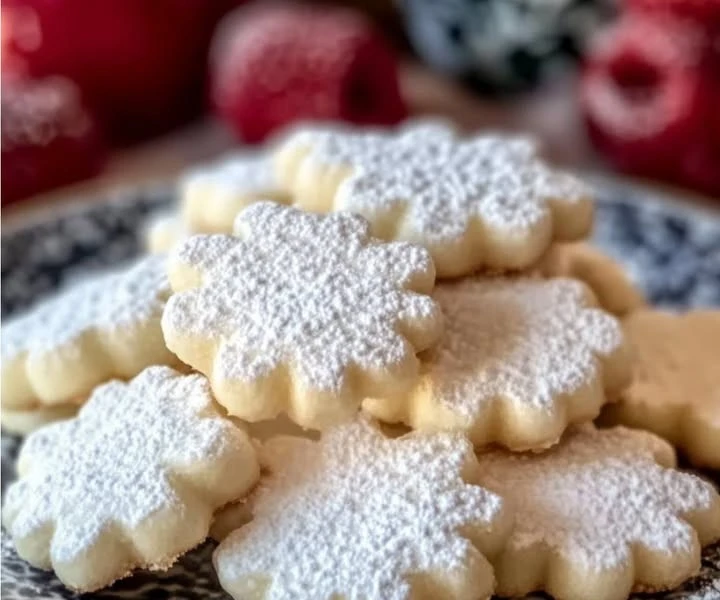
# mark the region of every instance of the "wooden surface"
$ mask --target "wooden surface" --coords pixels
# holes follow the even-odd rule
[[[414,115],[441,115],[451,118],[462,130],[497,129],[520,132],[531,132],[543,141],[550,159],[557,164],[582,172],[593,173],[608,172],[588,145],[576,103],[576,80],[570,75],[557,78],[535,92],[514,99],[494,100],[480,98],[455,83],[418,66],[408,64],[402,70],[402,88]],[[4,228],[20,226],[27,221],[43,218],[72,204],[91,202],[99,196],[107,196],[113,189],[157,181],[168,181],[188,166],[207,160],[237,146],[237,142],[221,123],[209,118],[171,135],[132,149],[119,152],[113,156],[104,172],[97,178],[62,188],[3,208],[2,223]],[[682,191],[649,184],[684,201],[720,211],[720,202]]]

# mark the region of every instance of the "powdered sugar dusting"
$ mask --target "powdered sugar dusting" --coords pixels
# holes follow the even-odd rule
[[[474,220],[501,233],[522,235],[551,216],[549,202],[553,200],[570,205],[590,199],[589,189],[577,179],[567,176],[556,187],[553,171],[539,160],[535,144],[527,138],[490,135],[459,139],[449,127],[436,122],[419,122],[394,133],[321,128],[301,131],[287,140],[286,145],[309,148],[309,160],[322,167],[346,166],[352,168],[352,175],[343,182],[337,192],[334,207],[362,214],[374,224],[393,210],[404,210],[402,223],[397,229],[404,238],[434,244],[450,243],[463,238]]]
[[[185,241],[174,253],[173,261],[201,271],[203,286],[173,295],[163,317],[163,331],[184,331],[220,342],[213,375],[226,379],[252,380],[268,374],[282,364],[289,363],[305,385],[315,389],[337,391],[343,387],[347,368],[382,369],[403,362],[413,350],[400,332],[412,325],[414,333],[411,340],[424,347],[439,334],[439,312],[431,298],[407,290],[429,291],[435,277],[432,262],[424,249],[401,243],[383,244],[369,237],[364,219],[344,212],[322,217],[266,202],[251,205],[237,219],[239,237],[221,236],[196,236]]]
[[[463,527],[484,526],[488,535],[495,535],[503,508],[502,499],[479,486],[466,484],[461,474],[473,459],[470,445],[462,436],[450,434],[413,434],[397,439],[388,439],[363,419],[327,432],[319,443],[297,438],[277,438],[267,443],[262,454],[271,472],[251,499],[254,521],[231,534],[217,549],[213,559],[223,585],[255,576],[271,580],[265,596],[269,600],[341,597],[354,600],[364,598],[405,599],[411,597],[408,577],[413,574],[446,573],[465,566],[473,546],[459,533]]]
[[[111,272],[75,285],[61,292],[57,296],[38,305],[25,314],[3,325],[0,345],[3,362],[12,360],[22,352],[39,353],[47,352],[74,341],[84,334],[92,331],[104,333],[131,326],[154,318],[159,320],[170,290],[166,272],[166,259],[162,256],[151,256],[143,259],[123,270]]]
[[[601,376],[599,358],[617,349],[623,342],[621,326],[613,317],[589,305],[582,284],[568,279],[545,280],[519,277],[515,278],[469,278],[457,283],[443,283],[436,288],[434,296],[445,314],[446,332],[439,346],[432,351],[424,367],[425,376],[429,379],[434,399],[463,417],[475,419],[486,411],[492,402],[520,403],[537,410],[560,411],[559,398],[578,389]]]
[[[628,563],[635,545],[639,544],[651,550],[672,553],[693,551],[693,528],[680,517],[691,512],[709,509],[718,498],[711,485],[692,475],[666,468],[656,462],[658,457],[673,456],[671,447],[652,434],[618,427],[610,430],[597,430],[589,423],[566,435],[561,444],[542,454],[514,454],[500,450],[479,455],[482,484],[505,497],[516,510],[515,528],[508,544],[509,548],[520,549],[539,545],[545,551],[557,553],[573,563],[594,571],[613,569]]]
[[[196,469],[221,456],[236,452],[239,470],[258,466],[242,464],[241,448],[249,443],[245,434],[219,415],[213,407],[208,382],[200,375],[182,376],[168,367],[150,367],[128,383],[114,381],[97,388],[76,418],[42,428],[28,438],[19,460],[21,478],[8,488],[3,509],[4,524],[15,539],[30,536],[49,526],[54,528],[50,550],[53,561],[69,561],[88,550],[104,528],[120,525],[131,538],[133,529],[162,510],[185,511],[185,501],[176,491],[173,476],[192,483],[197,492],[209,486],[206,475]],[[208,513],[216,506],[212,490],[207,490]]]

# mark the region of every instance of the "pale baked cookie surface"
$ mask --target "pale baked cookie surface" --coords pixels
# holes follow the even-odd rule
[[[559,445],[541,454],[515,454],[500,450],[478,455],[482,485],[500,494],[515,511],[515,527],[503,551],[493,559],[498,585],[497,593],[504,596],[522,595],[533,590],[545,590],[559,600],[582,599],[623,600],[632,590],[645,591],[671,589],[696,572],[700,565],[700,547],[720,538],[720,497],[710,484],[693,475],[674,470],[675,458],[672,447],[654,434],[622,428],[597,430],[589,423],[566,434]]]
[[[213,515],[213,519],[209,531],[209,537],[217,542],[221,542],[231,533],[248,523],[252,520],[251,505],[249,498],[244,498],[239,501],[231,503],[221,508]]]
[[[15,410],[4,408],[0,411],[0,423],[3,431],[17,435],[24,436],[48,424],[70,418],[76,415],[81,405],[72,403],[47,406],[40,406],[27,410]]]
[[[73,403],[89,394],[95,386],[114,377],[130,378],[152,364],[176,364],[177,358],[166,348],[160,327],[161,315],[170,292],[165,256],[145,257],[125,269],[90,278],[39,304],[26,313],[3,324],[1,335],[2,375],[2,407],[14,410],[29,410],[38,406]]]
[[[364,408],[381,420],[404,422],[417,429],[464,431],[477,446],[495,442],[515,450],[540,449],[554,444],[569,424],[593,419],[598,415],[603,404],[629,381],[631,364],[619,321],[595,306],[594,297],[581,282],[562,278],[548,280],[528,277],[478,277],[438,284],[433,294],[445,316],[445,333],[437,346],[421,355],[421,376],[413,391],[390,402],[365,401]]]
[[[150,367],[128,383],[114,381],[97,388],[76,418],[44,427],[28,437],[18,459],[19,478],[6,491],[2,514],[3,524],[12,537],[19,555],[35,566],[53,570],[66,586],[85,592],[101,588],[141,567],[158,569],[167,568],[181,554],[202,542],[207,537],[213,510],[244,495],[260,475],[255,451],[247,436],[219,414],[213,403],[208,383],[199,375],[183,376],[168,367]]]
[[[310,429],[303,429],[291,420],[284,413],[273,419],[250,423],[234,418],[230,418],[234,423],[245,431],[256,446],[265,443],[273,438],[282,437],[297,437],[315,441],[320,440],[321,432]],[[251,506],[248,498],[243,498],[238,501],[227,505],[221,508],[214,514],[209,536],[216,541],[220,542],[230,533],[252,519]]]
[[[174,291],[163,316],[162,326],[167,344],[183,361],[210,377],[216,397],[232,415],[250,421],[270,419],[285,411],[300,426],[320,429],[352,417],[364,397],[400,394],[415,382],[419,362],[414,354],[437,341],[443,327],[440,311],[428,295],[434,284],[433,264],[425,249],[405,243],[383,243],[369,236],[367,224],[360,216],[343,213],[321,216],[270,203],[256,203],[238,216],[237,236],[193,236],[178,247],[170,258],[170,277]]]
[[[632,282],[621,266],[609,256],[590,244],[582,242],[553,245],[540,262],[539,269],[544,275],[552,277],[570,277],[584,282],[592,289],[602,307],[609,312],[619,316],[622,316],[645,305],[645,300],[641,292]]]
[[[156,254],[169,252],[175,245],[193,233],[184,222],[181,216],[172,211],[168,211],[153,215],[146,223],[143,231],[145,247],[148,252]]]
[[[573,240],[585,236],[590,229],[593,211],[589,188],[572,176],[550,168],[539,159],[535,144],[529,138],[488,135],[459,138],[449,126],[434,122],[419,122],[394,131],[318,128],[307,128],[289,136],[276,150],[275,163],[279,179],[293,193],[297,206],[316,211],[348,210],[362,215],[370,222],[373,235],[385,239],[401,239],[421,244],[430,250],[440,278],[467,274],[478,268],[513,269],[528,267],[540,258],[553,240]]]
[[[284,599],[313,598],[318,600],[376,598],[392,600],[415,598],[477,599],[490,597],[493,589],[493,572],[483,554],[498,551],[509,531],[512,520],[500,497],[475,484],[479,475],[471,446],[461,435],[416,433],[390,440],[362,417],[355,422],[326,431],[319,443],[297,438],[274,438],[265,445],[260,457],[269,472],[249,499],[252,521],[226,537],[215,552],[214,561],[221,584],[234,598]]]
[[[286,192],[281,191],[270,159],[264,155],[247,153],[227,156],[213,164],[194,169],[181,177],[179,184],[181,218],[186,227],[194,232],[217,233],[231,233],[235,217],[248,205],[259,200],[272,200],[278,202],[288,202],[290,198]]]
[[[654,310],[642,310],[632,314],[623,321],[626,336],[633,347],[637,357],[632,384],[621,394],[619,402],[605,410],[603,418],[607,421],[650,430],[663,437],[677,447],[697,466],[720,469],[720,310],[698,310],[683,314],[675,314]]]

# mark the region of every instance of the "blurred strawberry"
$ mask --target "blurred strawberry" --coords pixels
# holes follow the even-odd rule
[[[246,142],[259,142],[275,130],[296,120],[343,120],[360,124],[393,124],[406,116],[406,108],[400,94],[395,56],[383,39],[363,17],[345,9],[313,8],[290,5],[273,5],[240,10],[226,17],[218,29],[211,53],[211,95],[216,110]]]
[[[36,81],[29,81],[6,76],[3,80],[1,89],[2,133],[0,168],[2,172],[1,190],[3,204],[61,185],[92,176],[101,169],[106,153],[96,122],[81,102],[79,89],[67,79],[57,77]]]
[[[614,28],[608,31],[591,53],[582,76],[581,101],[591,138],[597,147],[620,169],[643,175],[670,178],[678,178],[678,156],[703,139],[709,103],[708,87],[699,67],[703,44],[692,27],[663,19],[650,19],[633,15],[625,15]]]
[[[40,78],[50,75],[63,75],[74,81],[114,139],[128,141],[163,131],[197,114],[202,106],[207,52],[214,25],[228,6],[229,0],[210,2],[203,0],[104,0],[100,3],[81,0],[3,0],[3,67],[7,68],[9,62],[24,69],[31,77]]]

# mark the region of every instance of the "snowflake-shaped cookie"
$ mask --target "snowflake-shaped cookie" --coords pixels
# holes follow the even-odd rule
[[[458,282],[439,284],[433,295],[445,314],[445,334],[437,347],[423,355],[420,380],[411,394],[397,397],[394,402],[367,400],[363,406],[376,417],[389,421],[402,421],[418,429],[441,429],[465,431],[477,446],[496,441],[514,450],[539,449],[555,443],[569,423],[586,421],[596,417],[607,398],[605,392],[614,393],[629,381],[631,367],[619,323],[611,316],[594,306],[592,295],[582,283],[565,279],[544,280],[526,277],[511,278],[469,278]]]
[[[253,446],[244,432],[222,417],[215,409],[207,380],[199,375],[183,376],[168,367],[150,367],[128,383],[114,381],[97,388],[76,418],[44,427],[28,437],[18,460],[19,479],[8,488],[2,512],[3,522],[23,559],[40,568],[53,569],[66,586],[83,591],[98,589],[140,567],[160,569],[168,567],[181,554],[205,540],[214,510],[248,492],[260,473]]]
[[[587,284],[591,289],[604,309],[615,315],[622,316],[642,307],[645,303],[642,293],[633,283],[623,269],[617,262],[594,246],[584,242],[555,244],[544,256],[539,265],[539,271],[546,276],[575,278]]]
[[[363,215],[371,224],[373,235],[385,239],[400,239],[420,243],[430,250],[439,276],[449,277],[467,274],[480,267],[515,269],[529,266],[539,258],[553,240],[572,240],[586,235],[592,222],[592,205],[589,189],[576,178],[550,168],[539,160],[534,142],[525,138],[486,134],[460,140],[449,127],[433,122],[420,122],[395,132],[322,128],[300,130],[278,147],[275,161],[279,179],[295,194],[298,205],[315,211],[346,210]]]
[[[185,224],[181,216],[174,211],[164,211],[153,215],[147,221],[144,228],[144,241],[146,250],[151,253],[167,253],[179,242],[195,233]]]
[[[652,310],[643,310],[631,314],[623,323],[626,335],[637,357],[633,380],[630,386],[624,390],[618,403],[606,408],[603,418],[612,422],[650,430],[663,437],[682,450],[694,464],[720,470],[720,341],[720,310],[699,310],[680,315]]]
[[[359,216],[343,213],[321,216],[270,203],[256,203],[241,213],[237,221],[238,236],[195,236],[177,247],[171,259],[171,284],[178,293],[170,298],[161,323],[167,344],[182,360],[210,377],[217,398],[231,414],[250,421],[272,418],[284,411],[301,426],[320,429],[351,417],[364,397],[399,394],[414,383],[419,365],[414,353],[431,345],[441,333],[441,311],[425,293],[431,291],[435,277],[432,262],[426,250],[406,243],[383,243],[369,237],[367,223]]]
[[[79,404],[60,404],[49,406],[39,406],[29,410],[12,410],[4,407],[0,412],[0,423],[3,431],[21,436],[27,435],[33,431],[48,424],[75,416],[80,408]]]
[[[214,164],[192,170],[180,178],[179,189],[182,219],[186,227],[192,231],[211,233],[231,233],[235,217],[248,205],[262,199],[286,203],[289,199],[288,193],[282,191],[275,176],[271,159],[261,154],[241,153],[228,156]]]
[[[114,377],[130,378],[148,366],[156,364],[175,364],[177,360],[164,344],[160,324],[163,309],[171,290],[166,272],[166,259],[160,255],[143,259],[127,268],[89,279],[63,291],[53,298],[41,303],[24,315],[3,324],[1,338],[2,372],[2,406],[17,410],[34,409],[37,405],[64,404],[86,398],[95,386]]]
[[[500,596],[515,596],[543,588],[557,598],[602,598],[608,600],[623,600],[632,590],[647,591],[673,588],[698,570],[700,563],[700,546],[720,538],[720,497],[711,485],[695,476],[674,470],[674,452],[668,444],[651,433],[621,428],[597,430],[589,423],[567,433],[559,445],[542,454],[514,454],[502,450],[478,455],[482,484],[503,496],[516,512],[514,530],[502,553],[493,558]]]
[[[326,432],[319,443],[297,438],[276,438],[266,443],[261,456],[270,473],[250,499],[253,521],[228,536],[215,552],[214,562],[222,586],[234,597],[279,600],[302,598],[358,600],[372,598],[391,600],[418,598],[477,599],[491,596],[494,576],[482,553],[497,553],[510,529],[511,519],[500,497],[476,485],[478,475],[471,445],[459,434],[413,434],[389,440],[364,418]]]

